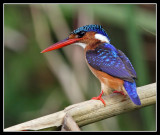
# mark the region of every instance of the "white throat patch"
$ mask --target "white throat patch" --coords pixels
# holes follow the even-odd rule
[[[109,39],[105,36],[101,34],[95,34],[95,38],[103,42],[110,43]]]
[[[83,43],[78,42],[80,43],[75,43],[73,44],[78,45],[82,47],[83,48],[87,47],[86,46],[86,45],[87,44]]]

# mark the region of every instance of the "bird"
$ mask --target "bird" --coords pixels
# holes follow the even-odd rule
[[[111,41],[108,35],[101,25],[95,24],[90,24],[78,28],[72,31],[67,38],[50,46],[42,51],[40,52],[43,53],[57,49],[64,47],[68,45],[79,45],[84,48],[85,59],[88,66],[91,71],[99,80],[101,84],[101,91],[99,95],[100,96],[94,97],[91,99],[100,100],[106,107],[106,102],[103,100],[102,95],[108,95],[112,93],[119,93],[125,96],[128,95],[132,102],[136,105],[141,105],[141,102],[137,92],[136,86],[136,82],[135,81],[137,78],[136,72],[129,59],[123,52],[110,43]]]

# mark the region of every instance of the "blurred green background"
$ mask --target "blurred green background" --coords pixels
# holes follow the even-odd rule
[[[91,99],[91,98],[100,94],[100,84],[97,78],[91,73],[86,64],[83,49],[80,47],[72,45],[64,48],[43,54],[39,53],[44,49],[50,45],[65,38],[75,29],[81,26],[89,24],[101,24],[108,34],[111,40],[111,44],[115,45],[115,47],[123,51],[130,59],[138,75],[137,87],[156,82],[156,4],[4,4],[4,128],[55,112],[62,110],[69,105]],[[82,127],[81,130],[86,131],[151,131],[156,130],[156,105],[152,105],[138,110],[123,114]]]

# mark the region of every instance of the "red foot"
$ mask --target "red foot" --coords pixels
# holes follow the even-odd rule
[[[125,96],[126,96],[122,91],[118,91],[116,90],[112,92],[115,93],[119,93]]]
[[[101,98],[101,97],[103,93],[103,90],[102,90],[99,96],[95,97],[94,97],[91,99],[97,100],[101,100],[101,101],[104,105],[105,107],[106,105],[105,101]]]

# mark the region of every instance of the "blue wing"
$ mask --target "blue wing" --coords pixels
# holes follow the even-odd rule
[[[134,79],[137,79],[136,71],[134,69],[130,61],[127,57],[122,51],[118,50],[118,54],[121,59],[125,65],[125,66],[128,71],[132,76]]]
[[[134,82],[134,80],[136,77],[136,73],[128,58],[119,50],[116,49],[113,45],[105,43],[104,43],[100,45],[93,50],[88,50],[86,53],[86,58],[90,66],[96,69],[106,73],[110,75],[130,82]]]

